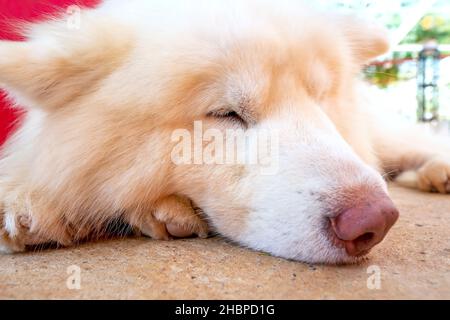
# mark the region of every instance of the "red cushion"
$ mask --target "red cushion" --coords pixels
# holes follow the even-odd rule
[[[75,4],[86,6],[93,6],[100,2],[100,0],[15,0],[0,0],[0,39],[17,40],[21,39],[20,35],[14,31],[14,20],[37,21],[50,14],[60,11],[70,5]],[[1,146],[14,128],[19,116],[17,110],[12,110],[0,91],[0,144]]]

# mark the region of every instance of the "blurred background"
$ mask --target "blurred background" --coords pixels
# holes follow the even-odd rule
[[[316,0],[311,2],[320,7],[332,8],[345,12],[353,12],[368,19],[375,20],[388,28],[392,47],[390,52],[365,68],[363,76],[371,86],[374,99],[379,100],[379,105],[385,105],[388,100],[389,109],[381,111],[387,116],[396,114],[411,122],[421,122],[443,133],[450,134],[450,0]],[[16,40],[20,39],[11,27],[13,19],[32,20],[39,20],[45,15],[75,3],[88,6],[95,5],[100,0],[0,0],[0,39]],[[14,128],[14,124],[19,115],[0,97],[0,146]]]
[[[445,134],[450,134],[450,0],[353,0],[333,1],[317,0],[316,4],[322,7],[336,8],[344,12],[355,12],[359,15],[374,20],[388,28],[391,45],[391,51],[387,54],[368,66],[364,71],[364,77],[371,85],[375,99],[379,99],[381,105],[385,101],[389,101],[389,108],[388,113],[397,114],[406,120],[412,122],[421,122]]]

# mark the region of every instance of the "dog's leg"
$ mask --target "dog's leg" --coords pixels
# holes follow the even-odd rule
[[[67,246],[89,235],[89,227],[85,233],[81,228],[84,224],[74,225],[64,216],[64,211],[52,206],[52,198],[39,193],[35,190],[31,191],[33,186],[20,179],[20,174],[16,171],[17,176],[2,176],[0,183],[0,253],[11,253],[24,251],[27,246],[34,246],[52,242],[63,246]],[[196,212],[190,200],[180,196],[168,196],[157,202],[150,214],[137,214],[129,213],[131,225],[135,227],[145,235],[158,240],[169,240],[171,236],[180,237],[187,237],[195,234],[206,239],[208,235],[208,225]],[[9,168],[16,169],[13,165]]]
[[[113,72],[122,62],[132,48],[132,36],[126,36],[121,32],[117,32],[117,28],[125,32],[126,28],[101,19],[84,17],[82,30],[71,30],[67,29],[65,20],[40,24],[33,27],[28,41],[20,42],[0,41],[0,87],[7,89],[9,94],[28,109],[27,123],[21,128],[7,148],[3,148],[0,157],[0,251],[7,252],[23,251],[27,244],[32,245],[50,241],[65,245],[70,244],[72,240],[81,239],[88,233],[95,222],[104,223],[101,213],[107,212],[114,216],[116,208],[100,208],[98,212],[85,207],[89,193],[81,195],[81,190],[86,190],[96,183],[89,183],[75,192],[70,183],[79,171],[78,178],[91,176],[83,170],[70,170],[75,164],[84,160],[86,155],[94,152],[95,147],[88,152],[78,147],[71,148],[73,158],[64,165],[62,160],[66,151],[54,152],[54,149],[66,145],[68,140],[75,141],[74,136],[63,142],[57,143],[55,138],[62,135],[48,132],[40,135],[41,131],[48,129],[49,125],[41,123],[46,114],[65,108],[84,96],[81,92],[87,91]],[[90,212],[97,214],[99,218],[81,219]],[[91,192],[92,198],[90,204],[98,200]],[[59,170],[55,168],[55,164],[60,164]],[[51,183],[53,188],[46,188]],[[87,171],[92,170],[86,166]]]
[[[0,161],[0,252],[9,253],[23,251],[27,245],[38,245],[50,242],[56,242],[62,245],[69,245],[71,241],[70,233],[65,220],[60,210],[57,210],[53,203],[51,195],[45,192],[34,182],[38,177],[34,175],[33,162],[40,152],[46,152],[39,147],[37,142],[43,117],[39,112],[31,111],[27,116],[21,129],[11,139],[3,149]]]
[[[394,175],[398,183],[404,186],[419,189],[428,192],[450,193],[450,139],[447,139],[433,135],[418,127],[410,128],[401,131],[397,130],[386,130],[381,126],[382,130],[377,131],[374,137],[375,138],[376,152],[381,160],[381,164],[386,173]]]
[[[11,253],[24,251],[27,246],[34,246],[51,242],[64,246],[68,246],[78,239],[83,239],[90,233],[81,233],[79,229],[72,229],[72,224],[64,217],[64,212],[51,207],[52,199],[41,194],[36,191],[30,191],[31,186],[19,179],[20,175],[16,177],[8,176],[9,184],[4,177],[0,182],[0,253]],[[169,240],[171,236],[180,237],[187,237],[195,234],[203,238],[208,237],[208,225],[197,213],[189,199],[179,196],[168,196],[157,202],[150,214],[137,215],[130,211],[130,224],[135,227],[143,234],[157,240]]]
[[[147,215],[143,217],[143,221],[139,227],[140,231],[145,235],[155,239],[166,240],[170,238],[170,236],[181,237],[187,237],[195,234],[205,239],[208,235],[208,225],[196,212],[190,200],[184,197],[175,195],[166,197],[157,202],[152,215]]]

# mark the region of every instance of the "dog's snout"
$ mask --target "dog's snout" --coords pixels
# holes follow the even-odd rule
[[[344,211],[335,218],[331,219],[333,230],[335,234],[345,245],[345,249],[350,256],[358,256],[366,254],[376,245],[382,241],[390,229],[398,219],[399,213],[394,205],[387,195],[379,195],[366,198],[363,203],[358,204]]]

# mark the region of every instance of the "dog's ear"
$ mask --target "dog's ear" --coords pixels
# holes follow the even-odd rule
[[[344,16],[339,19],[340,26],[355,58],[355,61],[360,64],[364,64],[385,53],[389,50],[390,45],[388,36],[386,30],[373,22],[365,21],[353,16]]]
[[[72,30],[68,28],[65,22],[59,21],[38,25],[33,28],[28,40],[24,42],[18,42],[0,41],[0,87],[6,89],[8,93],[20,103],[25,103],[27,107],[38,107],[50,110],[66,105],[72,101],[94,90],[98,83],[116,68],[130,49],[130,36],[122,28],[118,28],[113,24],[85,19],[83,28]]]

